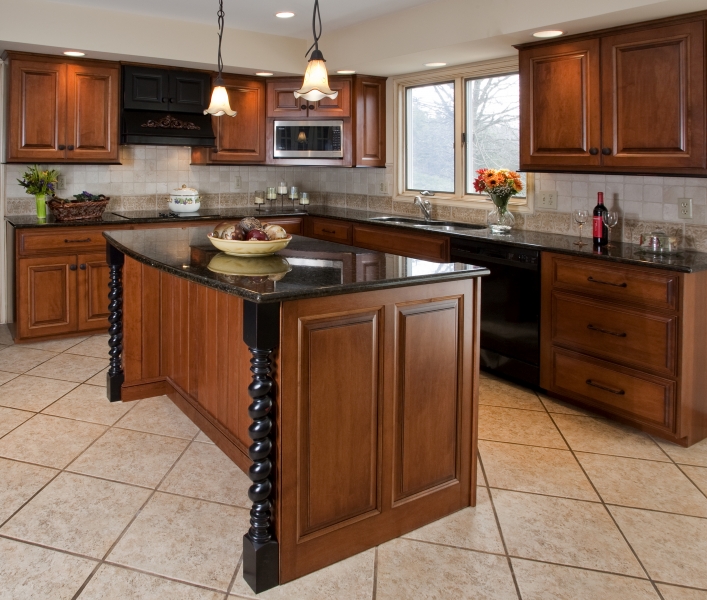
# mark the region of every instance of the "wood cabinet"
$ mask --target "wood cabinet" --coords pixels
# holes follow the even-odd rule
[[[109,271],[105,255],[105,240],[101,234],[102,230],[115,228],[115,226],[103,226],[102,228],[80,227],[53,228],[49,231],[17,230],[15,237],[15,339],[21,341],[29,339],[44,338],[81,332],[106,331],[108,327],[108,291]]]
[[[707,293],[707,273],[680,274],[656,269],[622,265],[611,265],[595,260],[544,252],[542,256],[541,351],[541,387],[566,400],[585,405],[656,435],[687,446],[707,437],[707,403],[701,391],[707,383],[707,355],[702,341],[695,339],[707,324],[707,317],[701,305]]]
[[[521,170],[588,171],[638,173],[707,174],[705,124],[705,15],[649,23],[577,36],[560,41],[520,46],[519,58],[521,111]]]
[[[120,69],[118,64],[101,61],[66,61],[58,58],[9,53],[9,88],[7,162],[50,162],[54,163],[89,162],[118,163],[118,136]]]
[[[354,156],[355,166],[384,167],[386,162],[386,79],[378,77],[358,76],[354,80],[354,122],[355,143]]]
[[[214,164],[263,163],[266,157],[265,83],[261,80],[224,74],[224,85],[227,90],[231,108],[237,112],[237,117],[211,117],[216,138],[216,148],[193,147],[192,152],[192,164]]]
[[[351,116],[351,78],[341,78],[333,77],[329,80],[331,91],[339,91],[337,97],[333,99],[325,98],[316,102],[311,102],[301,98],[295,98],[294,92],[302,87],[302,77],[296,78],[278,78],[267,81],[267,118],[288,119],[347,118]]]
[[[211,89],[211,76],[209,72],[188,71],[142,66],[126,65],[123,70],[124,99],[123,104],[125,109],[149,110],[163,112],[173,111],[183,113],[202,114],[209,101]]]

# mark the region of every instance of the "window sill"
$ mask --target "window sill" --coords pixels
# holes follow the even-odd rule
[[[490,211],[493,207],[491,200],[447,198],[440,196],[438,197],[425,197],[430,201],[432,205],[460,207]],[[533,209],[527,204],[509,204],[510,212],[526,214],[533,214]],[[393,197],[394,201],[408,202],[413,203],[415,196],[420,194],[413,195],[398,195]],[[470,198],[474,198],[472,195]]]

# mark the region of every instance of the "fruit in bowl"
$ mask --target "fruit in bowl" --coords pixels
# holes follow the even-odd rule
[[[264,223],[253,217],[246,217],[237,223],[231,222],[225,222],[217,225],[213,232],[207,235],[214,246],[227,254],[235,256],[265,256],[270,255],[286,247],[292,238],[281,226]]]

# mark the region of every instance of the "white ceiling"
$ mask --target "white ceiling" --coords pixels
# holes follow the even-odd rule
[[[286,36],[305,38],[311,37],[313,0],[224,0],[225,27]],[[118,0],[51,0],[58,3],[109,9],[117,11],[197,22],[216,24],[218,5],[218,0]],[[436,0],[320,0],[320,10],[324,27],[328,31],[349,26],[414,6],[431,3]],[[288,19],[276,18],[274,14],[281,11],[295,12],[295,17]]]

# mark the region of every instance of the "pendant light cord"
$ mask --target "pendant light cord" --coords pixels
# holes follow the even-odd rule
[[[218,45],[218,70],[217,83],[223,83],[222,76],[223,62],[222,60],[221,47],[224,25],[224,18],[225,14],[223,10],[223,0],[219,0],[219,9],[217,13],[218,19],[218,23],[219,31],[218,36],[219,40]]]
[[[321,36],[322,32],[322,27],[321,16],[319,6],[319,0],[315,0],[314,5],[313,17],[312,22],[312,26],[314,42],[310,47],[305,54],[307,57],[312,50],[318,51],[318,42]],[[319,26],[319,33],[317,33],[317,21]]]

